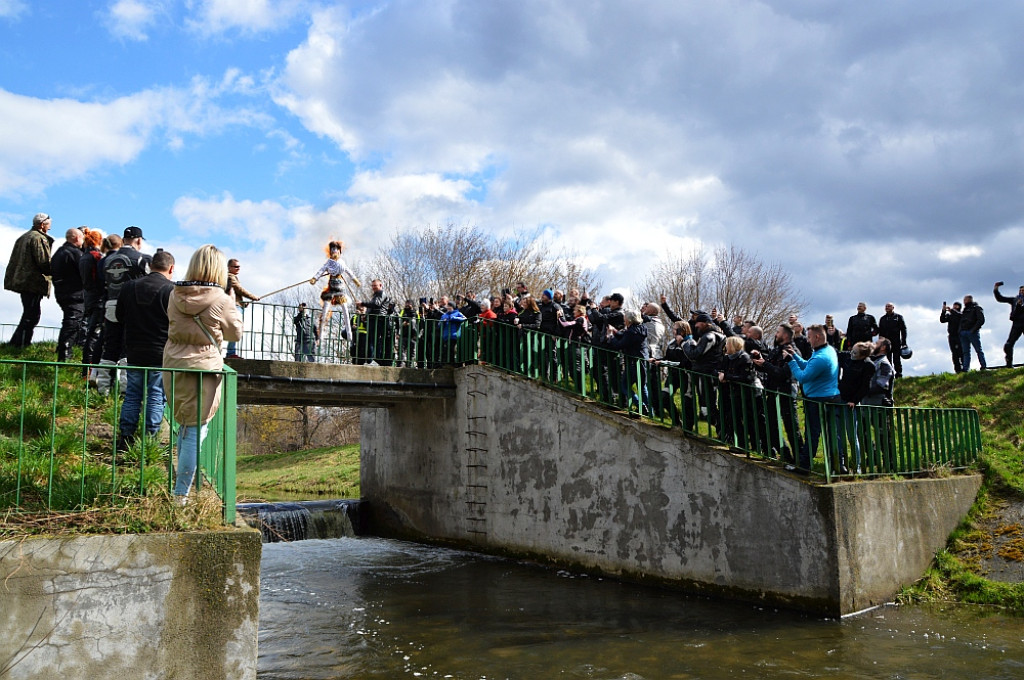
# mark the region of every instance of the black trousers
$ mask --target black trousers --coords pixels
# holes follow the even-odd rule
[[[31,343],[34,330],[41,317],[41,305],[42,295],[27,293],[20,293],[23,310],[19,323],[10,340],[10,345],[17,347],[28,347]]]
[[[58,361],[65,361],[71,356],[73,347],[82,344],[84,332],[83,326],[84,310],[84,301],[58,297],[57,301],[62,310],[63,314],[61,329],[57,341],[57,355]]]
[[[955,373],[963,372],[963,349],[959,334],[954,335],[948,335],[948,342],[954,367]]]
[[[1004,346],[1005,357],[1007,366],[1013,366],[1013,358],[1014,346],[1024,333],[1024,322],[1013,322],[1008,338]]]

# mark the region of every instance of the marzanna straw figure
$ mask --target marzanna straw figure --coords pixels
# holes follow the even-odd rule
[[[316,281],[326,275],[328,276],[328,284],[321,293],[322,311],[319,323],[318,338],[324,338],[323,327],[328,315],[328,305],[336,305],[342,308],[343,329],[346,339],[351,339],[350,314],[346,292],[355,299],[355,295],[348,281],[357,288],[361,285],[358,279],[341,258],[344,247],[344,243],[340,241],[332,241],[326,246],[329,257],[325,263],[309,281],[311,285],[315,285]]]

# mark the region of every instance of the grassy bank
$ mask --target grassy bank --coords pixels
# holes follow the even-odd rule
[[[321,448],[295,452],[242,456],[238,457],[237,496],[240,502],[253,501],[309,500],[320,498],[337,498],[358,499],[360,495],[359,462],[359,444],[338,447]]]
[[[1024,582],[1007,583],[986,579],[986,566],[994,557],[1020,563],[1024,574],[1024,553],[997,537],[1024,536],[1024,531],[1013,515],[1003,515],[1006,509],[1024,504],[1024,425],[1021,417],[1024,412],[1024,371],[1003,369],[957,375],[947,374],[905,379],[898,382],[896,398],[898,404],[926,407],[962,407],[977,408],[981,422],[984,450],[980,466],[985,475],[983,488],[969,516],[952,536],[947,548],[937,556],[935,563],[922,580],[901,592],[900,601],[955,601],[1002,606],[1024,615]],[[1002,543],[1004,547],[997,550],[996,543]]]
[[[69,366],[27,366],[19,363],[0,363],[0,538],[36,534],[93,533],[140,533],[222,527],[220,503],[214,494],[198,496],[186,509],[173,504],[167,485],[169,454],[165,439],[147,438],[145,450],[140,442],[118,457],[114,455],[113,438],[118,409],[114,396],[101,397],[82,380],[80,368]],[[0,360],[53,362],[54,343],[37,343],[23,350],[0,344]]]

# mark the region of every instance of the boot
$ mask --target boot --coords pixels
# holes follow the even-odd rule
[[[93,369],[96,387],[100,395],[105,396],[110,393],[112,382],[112,374],[114,369],[102,368]],[[101,359],[99,363],[102,366],[114,366],[113,362]]]

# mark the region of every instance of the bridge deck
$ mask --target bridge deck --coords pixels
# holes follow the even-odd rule
[[[423,369],[260,360],[231,360],[228,365],[238,373],[238,404],[342,406],[383,407],[404,402],[426,399],[447,399],[456,396],[453,368]]]

